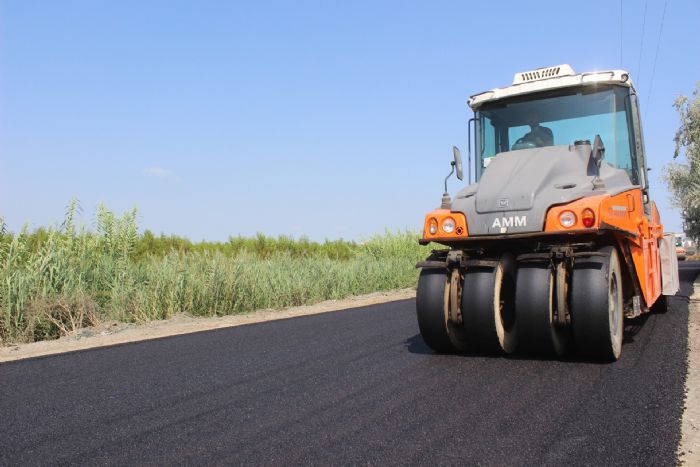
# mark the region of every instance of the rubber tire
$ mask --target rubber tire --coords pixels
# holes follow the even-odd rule
[[[605,256],[580,257],[575,260],[571,286],[571,312],[574,341],[578,352],[583,355],[607,361],[616,361],[621,354],[624,325],[623,292],[618,253],[614,247],[605,247],[598,251]]]
[[[468,268],[464,275],[464,280],[462,292],[462,311],[463,327],[469,347],[475,351],[489,353],[512,353],[517,347],[517,332],[515,324],[515,291],[516,265],[511,255],[504,254],[495,268],[478,266]]]
[[[518,266],[516,293],[516,305],[517,325],[520,348],[528,353],[539,355],[552,355],[561,356],[565,353],[570,337],[570,329],[554,325],[555,291],[555,284],[554,273],[548,263],[522,263]]]
[[[463,340],[463,336],[458,335],[462,331],[447,321],[447,317],[445,308],[446,288],[448,281],[447,271],[442,268],[425,268],[420,272],[416,296],[416,306],[417,316],[420,333],[427,345],[436,352],[447,353],[464,350],[466,346]]]

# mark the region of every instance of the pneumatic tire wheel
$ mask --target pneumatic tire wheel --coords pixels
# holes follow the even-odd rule
[[[479,352],[492,353],[512,353],[517,346],[518,339],[515,323],[515,294],[516,264],[511,254],[502,254],[495,267],[483,266],[476,266],[470,267],[465,271],[462,293],[462,312],[463,326],[469,347]]]
[[[463,351],[466,347],[461,329],[448,320],[449,288],[449,282],[447,270],[442,268],[426,268],[421,271],[419,278],[416,296],[416,304],[417,316],[420,333],[427,345],[436,352],[447,353],[458,351]]]
[[[605,247],[599,250],[599,255],[575,258],[571,287],[571,311],[574,341],[578,352],[583,355],[608,361],[616,361],[621,353],[624,323],[623,308],[623,294],[620,265],[617,250],[613,247]]]
[[[528,353],[539,355],[553,355],[560,356],[565,353],[570,334],[569,329],[556,325],[554,316],[555,302],[554,284],[555,285],[554,273],[549,263],[536,263],[521,263],[518,268],[517,278],[516,299],[517,328],[521,349]]]

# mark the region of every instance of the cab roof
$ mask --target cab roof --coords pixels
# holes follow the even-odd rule
[[[513,96],[522,95],[554,89],[587,85],[595,85],[601,83],[622,85],[635,89],[628,73],[622,70],[595,71],[576,74],[570,65],[563,64],[554,66],[516,73],[511,86],[501,88],[497,88],[474,95],[470,97],[468,104],[473,110],[477,110],[484,103],[498,100]]]

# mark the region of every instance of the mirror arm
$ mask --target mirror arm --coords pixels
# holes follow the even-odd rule
[[[451,171],[445,179],[444,182],[444,192],[446,193],[448,192],[447,187],[447,182],[450,177],[454,174],[455,170],[455,165],[456,165],[454,161],[452,161],[451,164]]]
[[[450,173],[445,179],[445,191],[442,196],[441,205],[441,209],[450,209],[451,205],[451,199],[448,192],[447,191],[447,181],[449,178],[454,172],[456,163],[454,161],[451,163],[452,169]]]

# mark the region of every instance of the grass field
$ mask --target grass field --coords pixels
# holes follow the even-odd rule
[[[23,342],[55,338],[79,328],[114,319],[127,322],[143,322],[167,318],[183,312],[193,316],[214,316],[248,312],[256,309],[294,306],[360,294],[415,286],[418,273],[414,264],[428,255],[430,248],[417,245],[418,234],[411,232],[385,233],[359,243],[340,240],[321,243],[287,237],[232,238],[222,243],[208,242],[194,243],[177,236],[155,236],[147,231],[139,235],[135,210],[119,217],[101,205],[97,210],[95,229],[75,226],[77,203],[73,200],[60,227],[10,233],[3,231],[0,237],[0,343]]]

